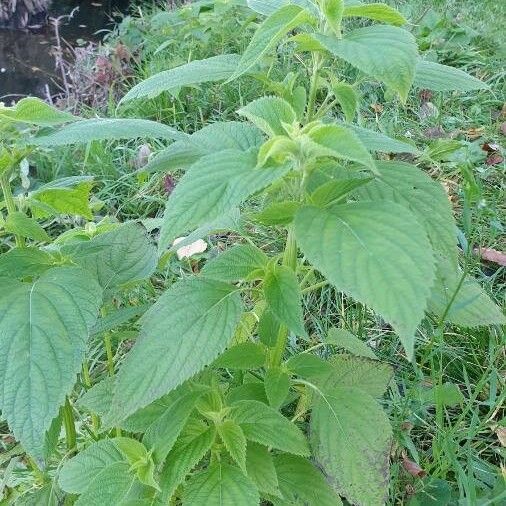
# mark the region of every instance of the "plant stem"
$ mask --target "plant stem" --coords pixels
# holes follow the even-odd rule
[[[65,429],[67,449],[72,452],[76,449],[76,441],[77,440],[76,433],[74,417],[72,407],[67,396],[65,404],[62,409],[63,421]]]
[[[15,213],[17,211],[14,199],[8,178],[8,176],[4,174],[3,176],[0,176],[0,186],[1,186],[8,214]],[[16,246],[20,247],[24,247],[25,243],[24,238],[18,235],[15,235]]]
[[[309,92],[308,102],[306,114],[306,121],[308,122],[312,121],[315,112],[316,98],[318,87],[318,76],[321,64],[321,58],[319,54],[313,52],[313,69],[310,81],[310,85]]]
[[[106,352],[107,360],[107,367],[109,376],[114,376],[114,359],[112,349],[112,345],[110,335],[107,331],[104,335],[104,344]]]
[[[86,359],[83,364],[82,371],[83,381],[87,391],[92,387],[92,384],[89,369],[88,361]],[[97,433],[99,426],[99,420],[97,415],[93,413],[91,416],[92,420],[92,424],[93,434]]]

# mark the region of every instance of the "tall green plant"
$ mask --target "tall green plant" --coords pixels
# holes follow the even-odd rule
[[[242,56],[222,55],[170,69],[135,86],[122,101],[151,97],[166,90],[208,81],[233,80],[257,70],[259,64],[281,44],[295,44],[295,51],[308,54],[311,78],[306,88],[290,76],[278,86],[278,95],[258,98],[237,111],[247,121],[216,123],[190,135],[137,120],[81,120],[26,143],[41,146],[155,135],[177,140],[149,164],[152,170],[186,169],[185,173],[168,199],[158,242],[158,254],[165,257],[177,237],[190,232],[192,241],[228,224],[226,219],[251,197],[267,196],[250,219],[285,235],[284,251],[268,253],[250,237],[208,262],[199,275],[184,277],[169,287],[140,319],[140,336],[114,373],[88,390],[78,404],[95,416],[94,441],[63,465],[56,481],[63,491],[78,496],[77,505],[114,504],[259,505],[262,500],[275,504],[337,505],[343,496],[351,504],[372,506],[386,503],[393,430],[379,402],[392,380],[392,371],[355,337],[347,334],[343,347],[349,351],[326,358],[307,352],[289,355],[287,341],[308,338],[302,295],[327,284],[370,307],[398,334],[408,360],[414,360],[416,331],[427,312],[441,321],[466,326],[504,323],[504,316],[478,285],[459,269],[456,229],[449,202],[441,186],[413,164],[375,159],[374,152],[417,152],[413,146],[351,124],[358,108],[361,74],[379,81],[405,101],[412,86],[448,90],[449,76],[457,89],[481,89],[484,84],[461,71],[422,60],[401,14],[387,5],[332,0],[287,2],[250,0],[248,5],[264,18]],[[86,336],[92,333],[100,293],[109,298],[125,283],[148,277],[155,268],[153,247],[137,225],[129,224],[80,240],[64,241],[58,252],[74,266],[46,270],[36,261],[37,271],[24,271],[3,281],[9,287],[0,314],[0,340],[4,347],[22,343],[0,361],[0,406],[15,435],[34,458],[43,457],[43,437],[71,389],[86,354]],[[356,83],[343,82],[336,77],[336,63],[353,65],[360,74]],[[383,23],[351,29],[347,19],[359,17]],[[16,213],[5,178],[3,186],[10,216]],[[21,398],[17,385],[28,377],[33,388]],[[336,121],[327,114],[335,104],[341,108],[344,120]],[[76,268],[87,273],[81,283],[67,281]],[[52,332],[55,319],[58,323],[59,346]],[[308,285],[315,269],[321,276]]]

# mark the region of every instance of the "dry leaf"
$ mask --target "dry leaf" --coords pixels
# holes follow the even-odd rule
[[[419,109],[418,115],[420,119],[424,120],[428,118],[435,117],[439,116],[439,109],[431,102],[423,102]]]
[[[435,126],[437,127],[432,127],[425,130],[424,133],[425,137],[426,137],[430,139],[436,139],[445,137],[446,135],[445,131],[440,127],[442,126]]]
[[[483,259],[487,261],[495,263],[502,266],[506,266],[506,252],[501,252],[497,250],[490,248],[475,248],[474,253],[479,256]]]
[[[506,427],[499,427],[496,429],[496,433],[500,443],[502,447],[506,447]]]
[[[473,127],[466,130],[465,129],[465,133],[470,140],[474,140],[479,138],[482,136],[484,129],[483,127],[477,128]]]
[[[501,131],[502,135],[505,135],[506,137],[506,122],[503,122],[500,127],[500,133]]]
[[[490,153],[493,152],[499,151],[500,150],[500,146],[498,144],[492,143],[484,143],[482,146],[482,150]]]
[[[176,253],[179,260],[184,258],[188,258],[192,256],[206,251],[207,247],[207,243],[201,239],[200,239],[186,246],[180,247],[182,248],[177,249]],[[173,245],[176,245],[187,238],[185,237],[179,237],[174,240]]]
[[[384,109],[383,105],[376,103],[370,105],[371,109],[377,114],[380,114]]]
[[[485,163],[490,166],[495,165],[501,164],[504,160],[504,158],[498,152],[494,152],[487,158]]]
[[[416,462],[409,460],[405,454],[403,454],[402,460],[402,464],[404,468],[407,472],[413,476],[420,478],[423,478],[427,474]]]

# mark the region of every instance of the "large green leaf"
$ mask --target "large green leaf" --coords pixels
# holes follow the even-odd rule
[[[289,170],[289,166],[256,168],[257,158],[255,151],[244,152],[236,150],[225,150],[202,158],[187,171],[169,198],[164,216],[159,243],[159,250],[163,249],[170,245],[177,236],[204,223],[215,219],[240,204],[250,196],[280,178]]]
[[[324,339],[325,342],[343,349],[355,356],[361,356],[372,359],[377,359],[376,355],[366,343],[350,332],[348,330],[340,328],[330,328],[327,335]]]
[[[424,314],[434,277],[434,263],[431,246],[423,227],[409,210],[395,203],[373,202],[361,202],[335,206],[329,209],[320,209],[310,206],[303,207],[296,216],[295,229],[298,244],[311,263],[318,269],[339,289],[371,307],[390,323],[401,339],[408,356],[412,359],[414,350],[414,334]]]
[[[71,114],[57,109],[38,98],[32,97],[27,97],[18,101],[16,105],[12,107],[6,107],[0,106],[0,122],[5,120],[30,124],[38,126],[53,126],[79,119]]]
[[[136,85],[122,98],[121,102],[125,102],[136,99],[143,98],[154,98],[164,91],[173,90],[184,86],[193,85],[206,82],[214,82],[223,80],[228,78],[236,71],[240,58],[237,54],[224,54],[201,60],[195,60],[183,65],[156,74],[141,82]]]
[[[258,488],[261,493],[267,494],[275,496],[279,496],[278,481],[272,455],[266,447],[250,441],[247,446],[246,463],[247,474],[251,478]]]
[[[240,426],[232,420],[226,420],[217,425],[217,431],[225,447],[232,458],[243,471],[246,472],[246,451],[247,443],[246,438]]]
[[[401,26],[407,23],[407,21],[398,10],[384,3],[371,3],[369,4],[357,3],[345,6],[344,13],[344,17],[363,17],[377,21],[388,23],[394,25]]]
[[[368,150],[389,153],[403,153],[420,154],[417,148],[411,144],[387,136],[379,132],[353,125],[346,125],[352,129]]]
[[[50,254],[43,250],[33,247],[13,248],[0,256],[0,277],[21,278],[28,276],[38,276],[55,264],[55,259]]]
[[[192,476],[185,488],[182,502],[183,506],[258,506],[260,502],[258,491],[254,483],[236,467],[225,463],[216,463],[209,466],[209,468]]]
[[[424,226],[435,251],[439,251],[456,269],[458,252],[457,245],[457,229],[451,205],[443,186],[421,170],[413,165],[401,162],[378,161],[377,166],[380,174],[373,180],[356,191],[361,199],[371,201],[395,202],[409,209]]]
[[[143,138],[150,138],[170,139],[175,140],[184,139],[186,135],[164,124],[148,120],[140,119],[113,119],[91,119],[78,121],[66,126],[55,132],[35,138],[32,143],[39,146],[59,146],[86,143],[91,141],[108,140],[123,140]]]
[[[214,360],[226,347],[232,337],[240,317],[242,306],[241,299],[234,287],[217,281],[196,278],[181,281],[170,287],[141,319],[142,324],[140,337],[125,359],[119,371],[114,394],[112,419],[120,420],[181,384]]]
[[[359,97],[355,87],[345,82],[336,82],[332,84],[332,91],[344,114],[346,122],[352,122],[359,108]]]
[[[243,400],[234,403],[231,407],[230,417],[240,425],[247,439],[252,441],[284,451],[300,455],[308,455],[308,448],[305,436],[298,427],[272,408],[258,401]]]
[[[311,420],[311,441],[314,455],[327,476],[334,489],[352,504],[372,506],[383,506],[386,500],[389,478],[389,460],[392,432],[388,418],[376,401],[360,389],[348,386],[343,388],[334,388],[318,400],[313,410]]]
[[[422,60],[418,60],[416,67],[416,72],[414,80],[414,85],[419,88],[429,89],[436,91],[469,91],[490,88],[487,84],[459,69],[433,62]]]
[[[43,451],[45,433],[49,428],[67,394],[71,391],[81,367],[87,345],[89,331],[96,319],[101,302],[101,289],[94,279],[81,269],[74,267],[61,267],[48,270],[34,283],[25,283],[5,278],[1,279],[0,308],[0,392],[0,408],[13,433],[29,453],[40,457]]]
[[[293,4],[282,7],[269,16],[259,27],[252,38],[248,46],[244,52],[239,62],[236,70],[232,75],[229,80],[235,79],[247,72],[268,52],[276,46],[287,33],[302,24],[310,22],[313,19],[309,12],[298,6]]]
[[[268,16],[272,14],[281,7],[287,5],[292,4],[297,5],[308,10],[310,12],[315,16],[319,16],[319,10],[317,4],[312,0],[247,0],[248,7],[257,13]]]
[[[382,25],[375,25],[359,28],[348,33],[341,39],[316,33],[312,36],[325,48],[333,54],[343,59],[363,72],[384,83],[390,88],[398,92],[402,100],[405,101],[414,79],[418,53],[415,39],[410,32],[397,27]]]
[[[292,125],[296,119],[296,114],[291,105],[280,97],[267,96],[257,99],[238,110],[238,114],[245,116],[250,121],[269,136],[282,135],[286,135],[286,131],[283,124]]]
[[[27,215],[20,211],[16,211],[8,214],[4,227],[6,232],[18,235],[22,237],[33,239],[42,242],[49,242],[52,240],[39,223],[33,218],[28,217]]]

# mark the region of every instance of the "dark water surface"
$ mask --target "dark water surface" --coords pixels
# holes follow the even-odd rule
[[[0,29],[0,101],[9,102],[26,95],[46,96],[46,85],[50,86],[52,90],[56,89],[52,82],[58,79],[55,70],[55,61],[50,51],[55,42],[53,28],[49,25],[40,29],[31,31],[21,31],[5,29]],[[55,17],[65,14],[69,14],[74,7],[79,7],[79,11],[68,24],[60,27],[60,31],[63,38],[73,45],[78,39],[89,40],[95,40],[99,38],[97,31],[111,29],[113,25],[113,14],[126,11],[130,0],[53,0],[49,15]]]

